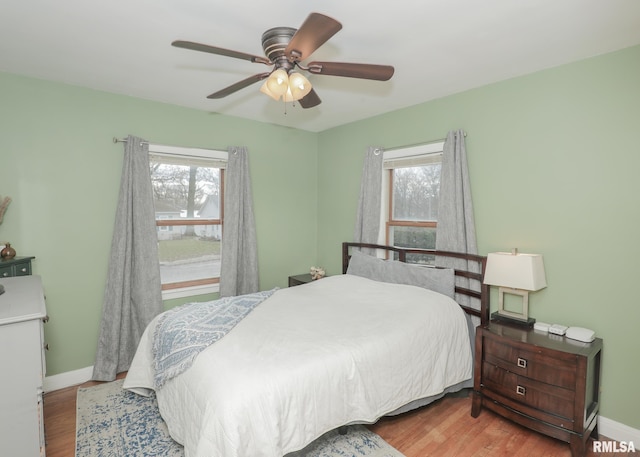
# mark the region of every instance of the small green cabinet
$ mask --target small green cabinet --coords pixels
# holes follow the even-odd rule
[[[21,276],[32,275],[31,260],[36,257],[31,256],[27,256],[19,257],[17,256],[11,259],[0,259],[0,278],[12,277]]]

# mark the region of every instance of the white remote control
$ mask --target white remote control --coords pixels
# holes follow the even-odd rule
[[[549,333],[557,335],[563,335],[565,334],[568,327],[560,324],[553,324],[548,328]]]

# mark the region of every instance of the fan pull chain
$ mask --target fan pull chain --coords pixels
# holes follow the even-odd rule
[[[287,103],[288,102],[284,101],[284,114],[286,117],[287,113]],[[295,101],[292,101],[294,102],[290,102],[292,103],[292,107],[295,107]]]

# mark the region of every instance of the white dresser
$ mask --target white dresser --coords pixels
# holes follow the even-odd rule
[[[45,302],[40,276],[21,276],[0,280],[6,291],[0,296],[0,456],[23,457],[45,456],[45,448],[43,414],[43,386],[45,367],[43,325],[47,318]]]

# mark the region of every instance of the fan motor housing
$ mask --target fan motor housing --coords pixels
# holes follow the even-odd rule
[[[262,46],[266,56],[279,67],[283,67],[287,68],[292,66],[289,62],[285,54],[285,51],[294,34],[296,33],[297,29],[289,27],[275,27],[264,32],[262,36]]]

